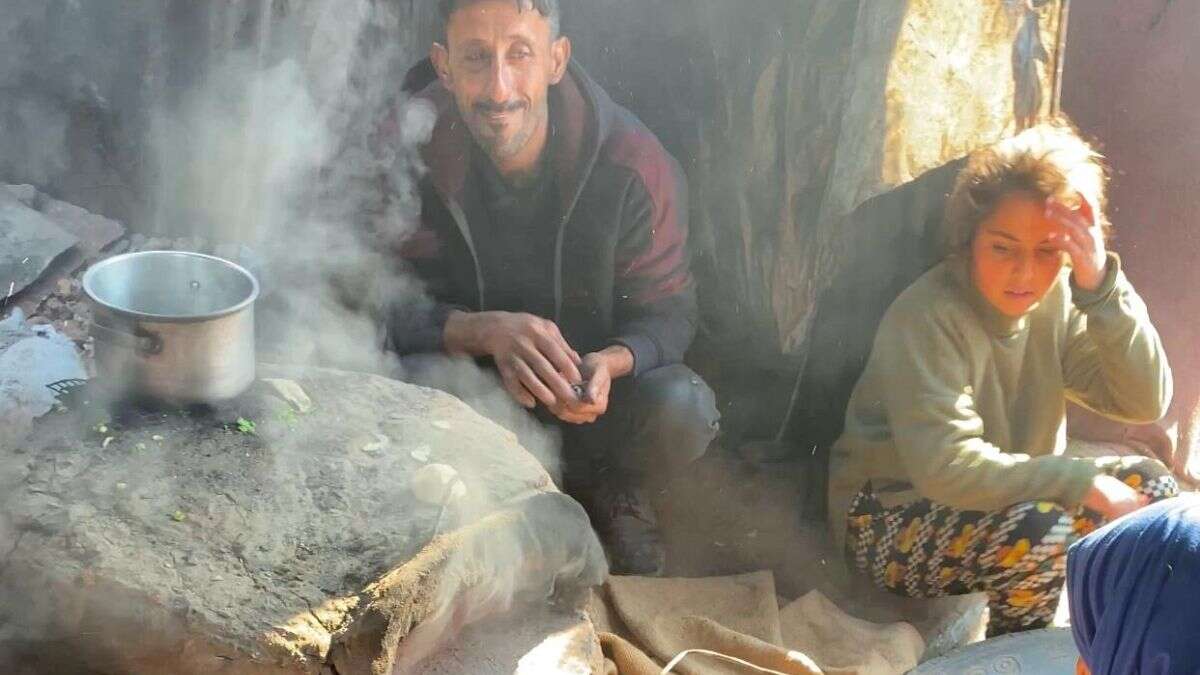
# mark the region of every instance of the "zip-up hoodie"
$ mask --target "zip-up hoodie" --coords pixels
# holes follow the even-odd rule
[[[632,113],[618,105],[574,62],[561,82],[550,88],[552,127],[557,135],[547,166],[555,173],[559,204],[554,266],[554,316],[550,317],[575,349],[583,354],[615,343],[628,347],[634,355],[636,375],[657,367],[680,362],[695,333],[697,311],[687,245],[687,192],[682,169],[655,137]],[[481,189],[469,168],[473,140],[449,92],[440,84],[427,60],[411,69],[404,87],[434,105],[439,115],[430,141],[422,150],[429,171],[421,182],[422,212],[420,228],[404,242],[400,255],[425,282],[430,298],[427,302],[396,304],[388,318],[388,342],[400,354],[441,351],[445,320],[451,310],[488,311],[488,291],[471,236],[471,223],[481,216]]]

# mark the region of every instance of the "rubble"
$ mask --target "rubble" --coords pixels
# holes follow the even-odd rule
[[[119,223],[50,197],[27,185],[0,185],[0,286],[0,317],[20,308],[31,326],[49,326],[75,343],[86,363],[90,364],[93,348],[89,333],[91,311],[81,292],[80,277],[88,264],[113,253],[110,248],[126,231]]]
[[[28,431],[33,420],[49,412],[57,401],[49,385],[68,380],[85,379],[87,375],[82,362],[69,338],[51,327],[26,322],[22,311],[16,308],[10,317],[0,322],[0,439]]]
[[[56,200],[28,185],[0,185],[0,234],[0,281],[6,281],[0,289],[0,319],[16,308],[22,309],[30,326],[49,326],[75,343],[87,370],[91,373],[94,344],[90,335],[91,307],[82,290],[82,275],[89,266],[108,257],[125,253],[153,250],[178,250],[212,254],[252,267],[260,264],[246,247],[233,244],[212,242],[198,237],[167,238],[127,232],[121,224],[68,203]],[[50,234],[38,237],[29,236],[30,228]],[[10,223],[20,223],[19,227],[7,228]],[[294,401],[303,409],[304,401]]]
[[[6,189],[0,188],[0,296],[6,304],[10,299],[23,292],[43,275],[49,267],[78,242],[77,238],[61,228],[53,221],[20,201]]]

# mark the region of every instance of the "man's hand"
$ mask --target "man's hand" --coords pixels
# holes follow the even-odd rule
[[[1071,257],[1073,280],[1079,288],[1090,291],[1096,290],[1104,279],[1107,259],[1103,232],[1091,203],[1081,196],[1080,208],[1073,209],[1054,199],[1046,200],[1045,215],[1059,224],[1059,229],[1049,236],[1056,247]]]
[[[532,408],[540,402],[552,410],[568,404],[576,398],[571,385],[583,380],[579,369],[582,359],[569,345],[553,322],[529,314],[501,312],[453,312],[447,319],[443,339],[445,350],[450,353],[492,357],[508,391],[523,407]]]
[[[1108,475],[1102,474],[1094,477],[1092,486],[1085,495],[1083,501],[1083,506],[1100,514],[1107,520],[1111,521],[1138,510],[1149,503],[1149,497],[1138,492],[1118,479]]]
[[[597,352],[591,353],[583,357],[581,371],[585,379],[582,396],[577,396],[565,404],[550,409],[562,421],[574,424],[589,424],[594,422],[607,412],[612,381],[629,373],[633,368],[633,357],[631,352],[623,346],[613,346]]]

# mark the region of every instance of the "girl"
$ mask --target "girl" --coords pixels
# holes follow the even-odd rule
[[[1163,349],[1142,302],[1105,245],[1105,171],[1098,154],[1064,121],[1043,124],[971,155],[946,206],[947,257],[903,292],[885,314],[864,372],[851,396],[844,432],[832,449],[829,500],[833,531],[856,566],[881,587],[910,597],[932,597],[983,591],[990,597],[991,635],[1042,627],[1052,620],[1064,579],[1067,545],[1100,524],[1179,491],[1162,463],[1146,458],[1077,459],[1066,457],[1064,412],[1067,399],[1124,422],[1145,423],[1161,418],[1169,403],[1173,384]]]

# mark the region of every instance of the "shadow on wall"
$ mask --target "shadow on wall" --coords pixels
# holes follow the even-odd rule
[[[817,304],[810,345],[811,352],[822,357],[808,359],[802,376],[793,418],[788,421],[786,436],[803,449],[810,449],[814,455],[805,514],[816,519],[823,516],[829,448],[841,433],[852,389],[865,367],[881,320],[894,298],[942,259],[943,206],[966,159],[959,159],[924,174],[916,180],[859,206],[842,224],[848,254]],[[880,265],[878,250],[889,251],[892,263]]]
[[[192,53],[195,32],[174,34],[179,9],[194,3],[141,3],[129,1],[84,4],[62,0],[8,0],[0,14],[0,182],[34,184],[51,195],[128,223],[138,211],[141,198],[141,132],[145,129],[149,105],[174,78],[167,76],[176,66],[166,44],[180,55]]]
[[[755,3],[752,11],[734,2],[637,2],[564,0],[564,30],[575,44],[575,56],[619,103],[635,111],[682,163],[689,177],[694,270],[699,284],[702,319],[701,332],[689,358],[721,394],[723,425],[728,437],[775,435],[786,410],[794,377],[804,359],[783,350],[775,306],[781,294],[811,307],[820,286],[816,269],[828,268],[837,238],[820,231],[822,207],[837,161],[848,105],[863,106],[862,114],[879,118],[893,45],[906,11],[902,2],[886,16],[875,17],[870,36],[856,33],[862,11],[858,2],[799,3],[776,0]],[[882,123],[846,132],[857,143],[881,145]]]

